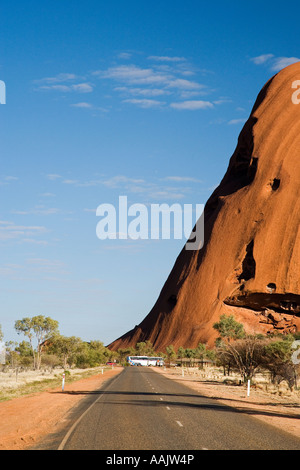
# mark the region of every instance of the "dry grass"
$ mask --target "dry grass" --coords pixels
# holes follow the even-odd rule
[[[62,385],[63,369],[55,369],[53,370],[44,370],[38,371],[28,370],[24,371],[10,370],[6,372],[0,372],[0,402],[23,396],[41,392],[53,388],[55,388]],[[111,367],[105,366],[86,369],[71,369],[66,374],[66,382],[71,383],[82,378],[87,378],[96,374],[101,374],[103,370],[111,369]]]

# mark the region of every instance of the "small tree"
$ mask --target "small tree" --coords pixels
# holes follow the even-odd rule
[[[127,356],[135,355],[135,350],[133,347],[129,347],[127,348],[119,348],[117,351],[119,363],[123,364],[127,362],[125,361]]]
[[[195,353],[196,357],[203,360],[206,356],[207,352],[206,347],[206,345],[202,343],[199,343],[195,351]]]
[[[189,359],[190,360],[189,363],[190,368],[193,364],[194,366],[194,362],[193,360],[196,356],[196,350],[191,348],[186,348],[185,353],[185,357]]]
[[[259,367],[262,366],[263,360],[263,353],[265,345],[265,340],[260,337],[248,335],[245,338],[230,342],[220,347],[222,356],[226,358],[228,363],[232,365],[233,368],[237,369],[245,381],[251,380]]]
[[[61,335],[57,335],[54,339],[52,343],[49,348],[49,352],[56,354],[62,360],[62,364],[64,368],[71,367],[75,360],[77,354],[81,352],[83,348],[83,344],[81,339],[74,336],[70,337],[66,337]]]
[[[177,357],[176,352],[173,345],[171,345],[166,347],[166,353],[169,361],[169,365],[171,364],[171,360],[176,358]]]
[[[19,364],[24,367],[28,368],[32,367],[33,363],[33,355],[31,347],[29,342],[25,341],[21,341],[15,348],[15,352],[19,354]]]
[[[146,354],[149,356],[153,356],[155,355],[155,351],[152,343],[148,340],[145,341],[146,345]]]
[[[217,330],[220,336],[217,338],[216,343],[217,348],[216,353],[219,364],[223,367],[224,375],[229,374],[235,363],[235,361],[231,354],[229,354],[225,344],[230,342],[230,340],[239,338],[244,335],[243,332],[243,326],[236,321],[232,315],[228,317],[224,314],[220,318],[219,322],[213,323],[213,328]]]
[[[244,328],[242,324],[236,321],[233,315],[227,316],[224,314],[220,316],[220,321],[214,324],[212,327],[218,331],[221,338],[222,339],[227,341],[240,339],[245,337],[245,333]]]
[[[183,366],[183,360],[186,356],[185,355],[185,348],[184,348],[181,346],[180,346],[177,351],[177,356],[180,360],[181,358],[181,366]]]
[[[195,350],[195,357],[201,360],[202,362],[201,367],[203,367],[203,362],[205,359],[209,359],[212,361],[214,361],[215,357],[215,351],[212,350],[208,350],[205,344],[201,343],[200,342]]]
[[[29,340],[32,350],[34,361],[34,368],[40,370],[41,361],[41,357],[46,341],[50,339],[53,336],[58,333],[58,322],[50,318],[41,315],[30,318],[26,317],[21,320],[15,321],[15,328],[18,334],[23,333]],[[34,340],[37,344],[35,349],[34,345]]]
[[[265,346],[263,356],[263,365],[271,374],[271,382],[278,384],[282,381],[286,380],[291,391],[296,384],[296,368],[291,359],[292,353],[292,349],[291,347],[294,340],[294,336],[290,335],[285,337],[272,338]]]
[[[18,367],[20,360],[20,353],[17,351],[16,350],[18,343],[14,341],[8,341],[5,343],[6,353],[6,358],[9,365],[13,368],[14,368]]]
[[[238,370],[245,381],[252,378],[256,370],[262,363],[262,356],[265,343],[260,336],[256,336],[246,335],[243,325],[235,320],[233,315],[227,316],[222,314],[219,321],[212,326],[219,332],[220,336],[216,342],[218,347],[217,353],[218,357],[224,368],[227,367],[229,372],[230,368],[234,368]]]
[[[75,361],[76,366],[81,368],[96,367],[106,362],[109,358],[113,356],[113,353],[104,347],[103,343],[99,341],[94,340],[90,342],[82,342],[83,347],[78,354],[76,354]]]
[[[137,355],[144,356],[149,356],[154,355],[154,349],[152,343],[148,340],[144,341],[146,342],[140,342],[136,344],[136,351]]]

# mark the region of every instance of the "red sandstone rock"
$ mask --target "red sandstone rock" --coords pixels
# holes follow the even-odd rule
[[[172,343],[175,347],[194,347],[200,342],[213,346],[217,334],[212,325],[218,321],[221,314],[233,314],[237,320],[243,323],[246,331],[266,333],[275,329],[282,314],[281,332],[300,330],[300,235],[299,231],[300,211],[300,105],[292,103],[292,83],[300,78],[300,61],[282,70],[268,81],[259,94],[249,118],[239,136],[236,149],[230,160],[226,174],[218,187],[207,201],[204,212],[205,236],[203,249],[195,251],[182,250],[152,310],[139,325],[108,346],[114,350],[120,347],[134,346],[139,341],[151,340],[158,352]],[[269,314],[269,310],[274,312],[273,316]]]

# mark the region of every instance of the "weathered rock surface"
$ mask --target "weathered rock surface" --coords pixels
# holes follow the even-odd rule
[[[175,347],[194,347],[200,342],[213,346],[217,334],[212,326],[222,314],[233,314],[237,320],[243,323],[246,331],[266,333],[274,331],[294,332],[300,329],[300,235],[299,231],[300,213],[300,105],[292,103],[292,83],[300,78],[300,61],[282,70],[268,81],[259,94],[250,115],[239,136],[237,146],[230,160],[226,174],[207,202],[204,211],[204,246],[200,250],[190,251],[183,248],[153,308],[140,324],[110,345],[111,350],[134,345],[140,341],[150,340],[158,351],[171,344]]]

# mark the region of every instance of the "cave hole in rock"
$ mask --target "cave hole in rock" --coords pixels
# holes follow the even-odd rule
[[[247,245],[246,250],[246,254],[242,263],[242,272],[238,278],[239,281],[245,280],[246,281],[250,279],[255,277],[256,265],[255,258],[254,260],[253,254],[254,240],[253,240]]]
[[[257,170],[258,162],[258,158],[252,156],[248,149],[245,151],[243,148],[238,151],[232,171],[233,176],[238,178],[241,187],[247,186],[252,183],[255,177]]]
[[[267,290],[270,292],[275,292],[276,290],[276,284],[274,283],[269,283],[267,286]]]
[[[297,302],[281,301],[280,304],[280,308],[286,311],[293,313],[298,313],[299,311],[299,304],[295,303]]]
[[[276,178],[274,178],[271,184],[271,187],[273,191],[277,191],[280,185],[280,179]]]

